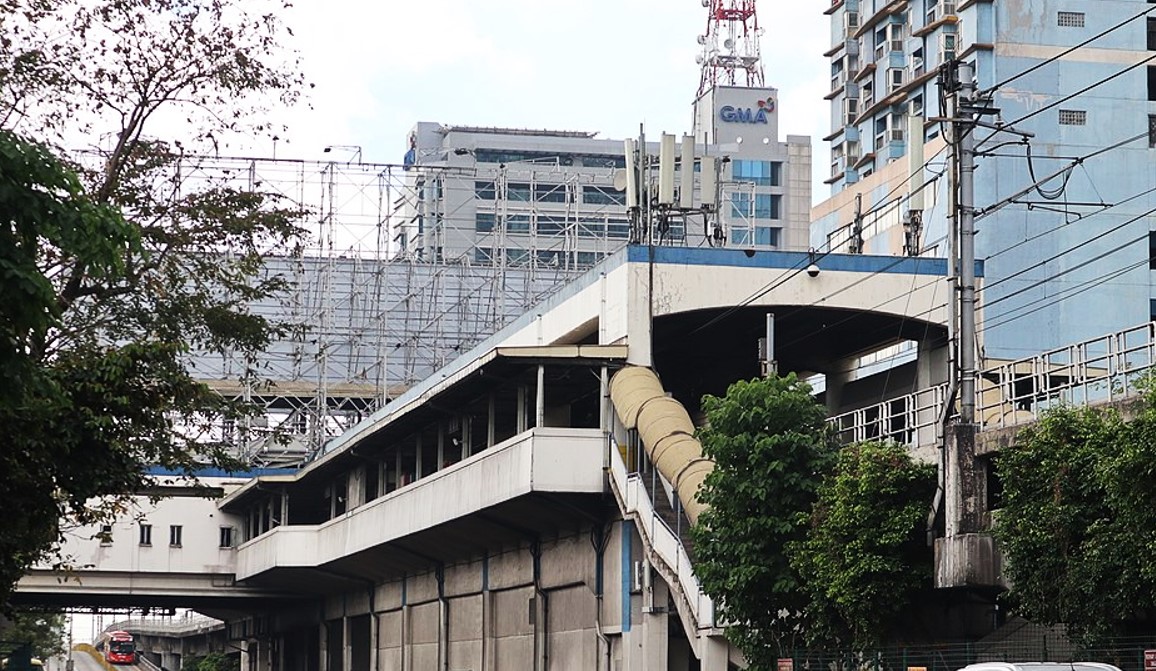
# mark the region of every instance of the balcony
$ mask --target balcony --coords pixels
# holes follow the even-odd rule
[[[501,510],[532,495],[565,496],[603,493],[604,482],[603,467],[607,441],[600,429],[542,428],[528,430],[502,443],[320,525],[280,526],[239,546],[237,558],[237,580],[242,580],[280,569],[314,569],[336,563],[373,550],[390,555],[390,544],[412,539],[483,512],[491,524],[509,513],[510,525],[533,526],[525,510]],[[468,524],[455,531],[456,537],[475,546],[484,545],[494,534],[483,525]]]

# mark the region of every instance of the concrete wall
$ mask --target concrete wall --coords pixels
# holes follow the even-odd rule
[[[130,500],[128,510],[111,525],[111,534],[108,540],[101,540],[101,525],[83,526],[67,531],[61,552],[82,574],[87,566],[99,567],[100,572],[171,573],[201,573],[228,574],[233,572],[235,561],[235,547],[220,548],[220,528],[232,527],[234,540],[239,542],[243,521],[240,517],[219,511],[216,498],[206,498],[189,491],[170,490],[169,497],[154,502],[143,496],[134,497]],[[209,477],[198,480],[202,486],[231,491],[247,481],[242,479]],[[151,544],[141,544],[141,525],[151,525]],[[170,545],[171,526],[180,526],[180,545]],[[47,563],[35,567],[41,569],[51,568]]]
[[[622,546],[624,524],[613,522],[601,559],[604,594],[601,604],[597,594],[599,557],[592,544],[589,526],[539,540],[539,559],[531,542],[497,548],[462,562],[380,582],[373,588],[371,636],[356,635],[372,611],[367,590],[328,595],[317,607],[305,607],[275,615],[271,635],[279,641],[261,644],[306,656],[301,620],[311,619],[324,642],[316,656],[329,659],[322,671],[369,671],[373,659],[380,671],[413,671],[429,669],[595,669],[605,662],[607,649],[599,637],[599,628],[609,638],[612,658],[628,663],[631,651],[652,661],[667,656],[668,638],[645,641],[638,626],[633,644],[617,640],[631,635],[631,624],[622,625],[624,611],[641,622],[642,594],[631,594],[629,581],[622,581],[623,570],[638,554],[637,537],[633,536],[625,553]],[[311,663],[285,659],[272,668],[317,668]],[[685,669],[690,649],[685,641],[677,646]],[[341,645],[341,655],[326,654],[327,647]],[[667,668],[644,664],[636,660],[634,668]],[[665,621],[669,614],[655,614]]]

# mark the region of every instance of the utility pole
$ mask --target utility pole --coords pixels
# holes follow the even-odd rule
[[[957,71],[959,87],[956,110],[956,143],[958,155],[959,189],[959,201],[957,207],[957,219],[959,228],[960,272],[960,329],[959,338],[961,377],[961,405],[960,424],[974,426],[976,402],[976,335],[974,183],[975,157],[975,126],[972,109],[975,95],[975,86],[973,65],[959,61]]]
[[[945,95],[941,98],[950,102],[946,123],[950,124],[953,155],[955,195],[951,236],[956,243],[952,251],[955,288],[958,292],[958,328],[955,332],[954,347],[958,374],[960,410],[958,420],[948,425],[945,435],[944,474],[946,534],[948,540],[979,532],[981,524],[981,493],[980,472],[975,458],[976,426],[976,350],[974,218],[975,210],[974,189],[976,113],[974,71],[972,65],[952,60],[942,69],[939,83]]]

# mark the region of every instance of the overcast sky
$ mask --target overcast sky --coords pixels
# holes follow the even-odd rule
[[[310,97],[312,108],[290,112],[289,144],[278,143],[278,157],[319,158],[325,145],[357,145],[365,162],[400,163],[409,129],[419,120],[451,124],[598,131],[600,136],[616,139],[636,135],[640,121],[650,134],[690,131],[691,105],[699,80],[696,36],[705,31],[707,13],[700,0],[457,0],[404,2],[400,0],[301,0],[284,15],[295,34],[292,45],[300,50],[308,79],[316,85]],[[820,181],[826,172],[826,145],[818,139],[828,132],[828,61],[821,55],[830,45],[822,3],[793,0],[762,0],[759,5],[766,83],[780,90],[780,133],[811,135]],[[815,197],[825,197],[828,189],[818,182]],[[272,154],[272,145],[260,153]]]

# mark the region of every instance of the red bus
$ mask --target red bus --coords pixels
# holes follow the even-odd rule
[[[126,631],[114,631],[107,634],[107,639],[105,643],[105,658],[111,664],[136,664],[137,656],[133,636]]]

